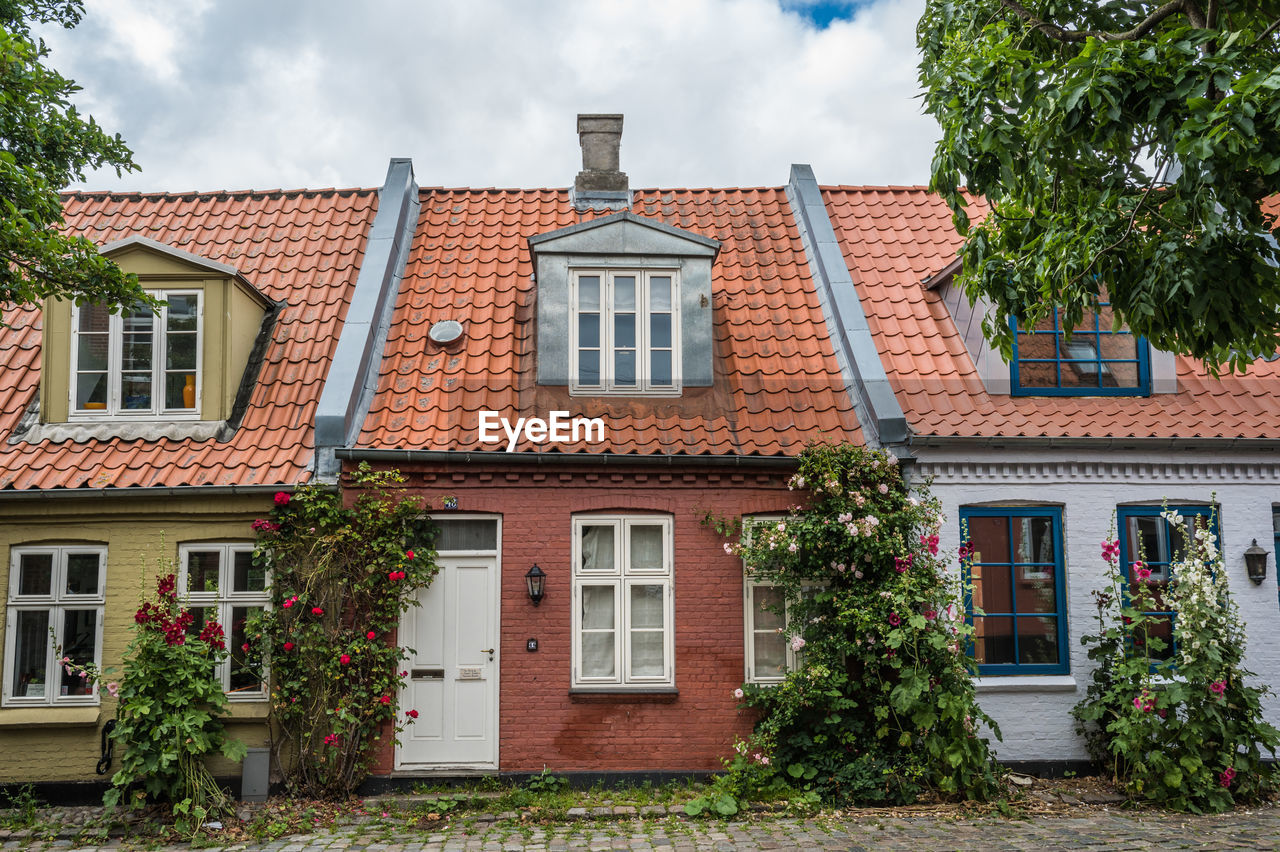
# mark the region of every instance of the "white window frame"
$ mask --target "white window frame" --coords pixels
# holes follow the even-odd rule
[[[776,588],[776,584],[765,580],[757,580],[750,574],[744,561],[743,566],[744,588],[744,603],[745,683],[774,684],[782,681],[788,671],[796,670],[797,664],[797,654],[792,649],[789,641],[784,641],[785,649],[785,670],[776,676],[761,677],[755,675],[754,635],[756,631],[754,623],[755,607],[755,589],[760,588]],[[786,519],[783,515],[744,516],[742,523],[742,527],[746,542],[750,543],[753,529],[758,526],[775,524]],[[784,598],[783,629],[785,635],[790,623],[789,607]]]
[[[572,270],[570,281],[569,340],[569,389],[571,395],[675,396],[680,395],[682,382],[681,359],[680,281],[678,269],[658,268],[586,268]],[[614,291],[613,280],[620,276],[636,278],[636,385],[617,385],[613,376],[614,350]],[[585,276],[599,276],[601,289],[600,318],[600,383],[596,385],[582,384],[579,379],[579,280]],[[669,277],[671,281],[671,334],[672,380],[671,384],[656,384],[652,382],[650,330],[650,282],[653,277]]]
[[[577,687],[615,687],[621,689],[637,689],[674,687],[674,551],[672,517],[662,515],[582,515],[573,517],[572,576],[572,686]],[[628,589],[635,585],[663,585],[663,674],[659,676],[636,676],[630,672],[631,631]],[[614,596],[614,675],[607,677],[586,677],[582,675],[582,590],[584,586],[612,587]],[[614,557],[612,570],[586,571],[582,569],[581,539],[584,526],[612,526],[614,530]],[[630,563],[630,530],[637,526],[661,526],[663,538],[663,562],[660,570],[631,569]]]
[[[49,624],[60,641],[64,635],[65,615],[68,610],[95,610],[96,630],[93,665],[101,669],[105,594],[105,577],[107,568],[106,547],[79,545],[13,547],[11,551],[3,681],[3,705],[7,707],[58,706],[96,706],[101,702],[96,682],[89,695],[70,696],[54,695],[54,685],[59,682],[54,640],[47,641],[45,668],[45,696],[13,696],[12,680],[16,665],[18,611],[49,611]],[[67,556],[79,554],[96,554],[99,564],[97,593],[90,595],[73,595],[65,592]],[[19,568],[22,555],[53,555],[50,591],[47,595],[19,595]]]
[[[147,290],[148,294],[162,300],[177,296],[193,296],[197,299],[196,327],[195,408],[164,408],[164,398],[167,357],[168,305],[160,308],[152,323],[151,407],[147,409],[124,409],[122,396],[124,313],[110,313],[108,322],[107,397],[104,409],[81,409],[76,407],[79,375],[80,306],[73,306],[71,316],[71,349],[68,411],[70,420],[135,419],[198,420],[200,416],[203,372],[204,322],[205,299],[202,289],[176,288],[163,290]]]
[[[178,593],[187,608],[215,608],[218,623],[224,628],[228,654],[216,668],[223,690],[231,701],[261,701],[267,698],[268,671],[263,670],[260,690],[231,691],[232,623],[232,610],[237,607],[259,607],[270,610],[271,572],[267,571],[264,580],[264,589],[260,592],[237,592],[233,590],[234,553],[253,553],[253,543],[193,542],[179,545]],[[188,584],[188,557],[191,552],[220,552],[218,584],[217,591],[190,592]]]

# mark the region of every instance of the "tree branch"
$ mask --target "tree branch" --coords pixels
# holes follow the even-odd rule
[[[1264,41],[1277,31],[1280,27],[1280,19],[1275,20],[1255,40],[1255,44]]]
[[[1096,30],[1067,30],[1037,17],[1015,0],[1000,0],[1001,4],[1015,15],[1056,40],[1068,43],[1082,42],[1090,38],[1095,38],[1101,41],[1113,41],[1136,40],[1146,35],[1162,21],[1179,12],[1192,14],[1188,8],[1191,0],[1173,0],[1155,10],[1145,19],[1132,29],[1122,32],[1116,32]],[[1199,14],[1198,7],[1194,13]]]

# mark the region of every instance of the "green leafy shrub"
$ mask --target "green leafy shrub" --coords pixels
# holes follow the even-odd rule
[[[912,801],[927,790],[942,796],[986,798],[998,790],[994,761],[978,728],[985,724],[999,735],[993,722],[977,707],[966,648],[971,629],[964,622],[960,585],[938,552],[939,506],[925,492],[911,494],[892,455],[849,445],[813,445],[803,453],[791,487],[809,492],[809,506],[793,510],[783,522],[759,524],[726,548],[741,555],[754,578],[782,588],[791,646],[803,662],[777,685],[746,685],[735,694],[760,713],[751,741],[739,745],[719,789],[738,797],[777,796],[780,785],[827,802],[892,804]]]
[[[221,717],[228,704],[215,668],[226,656],[223,628],[215,621],[207,620],[198,634],[192,635],[193,614],[177,600],[173,573],[158,578],[155,600],[144,601],[135,614],[134,636],[124,655],[121,681],[105,683],[105,689],[118,696],[117,725],[112,736],[121,747],[120,766],[104,796],[104,804],[139,806],[150,797],[170,799],[178,831],[192,835],[209,816],[228,811],[231,801],[216,783],[204,763],[206,756],[220,752],[233,761],[244,758],[244,744],[226,738]],[[102,684],[105,674],[87,672]]]
[[[1111,766],[1117,782],[1130,794],[1171,808],[1196,812],[1227,810],[1237,803],[1256,800],[1274,787],[1275,763],[1263,761],[1263,749],[1274,757],[1280,732],[1262,719],[1261,699],[1270,690],[1250,683],[1254,675],[1242,667],[1245,638],[1212,527],[1198,518],[1190,525],[1174,511],[1163,515],[1183,535],[1183,556],[1171,565],[1172,581],[1160,600],[1151,580],[1152,572],[1142,561],[1132,563],[1132,579],[1124,577],[1117,541],[1102,543],[1102,555],[1109,568],[1109,588],[1095,592],[1099,633],[1081,638],[1096,666],[1085,699],[1072,710],[1095,762]],[[1166,616],[1149,614],[1166,610],[1173,611],[1171,630]],[[1171,632],[1173,648],[1160,635]]]
[[[259,541],[253,559],[272,572],[272,607],[250,625],[252,660],[270,663],[273,753],[283,769],[286,787],[292,794],[318,798],[346,798],[364,781],[377,744],[412,723],[418,712],[396,713],[405,652],[393,638],[402,613],[437,574],[431,528],[418,521],[423,504],[402,490],[403,477],[393,471],[373,472],[363,463],[350,479],[350,490],[356,495],[348,506],[339,491],[311,484],[291,494],[277,494],[271,517],[253,522]]]

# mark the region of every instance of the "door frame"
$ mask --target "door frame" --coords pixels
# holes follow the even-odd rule
[[[495,571],[493,601],[495,664],[494,668],[492,708],[494,724],[492,734],[492,762],[463,764],[451,763],[430,764],[426,763],[404,763],[402,745],[397,741],[394,747],[393,771],[397,773],[418,774],[453,773],[471,771],[485,772],[498,771],[500,763],[501,698],[502,632],[502,580],[503,520],[501,514],[487,513],[446,512],[442,513],[427,513],[425,517],[435,521],[456,520],[493,520],[496,525],[496,547],[492,550],[474,550],[436,551],[438,558],[492,558]]]

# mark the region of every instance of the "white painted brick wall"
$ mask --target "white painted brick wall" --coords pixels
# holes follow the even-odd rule
[[[1150,454],[1118,451],[1102,454],[1060,450],[1034,452],[987,449],[962,452],[924,449],[916,452],[922,462],[910,475],[933,474],[933,493],[941,500],[946,517],[940,544],[954,555],[960,541],[959,506],[1024,502],[1062,505],[1070,671],[1076,687],[1070,691],[980,692],[980,705],[1000,725],[1004,742],[994,743],[999,759],[1047,761],[1087,759],[1082,739],[1075,733],[1070,709],[1083,698],[1091,668],[1080,636],[1097,630],[1092,592],[1104,585],[1105,564],[1100,555],[1100,543],[1111,535],[1117,505],[1207,503],[1215,496],[1220,508],[1220,539],[1229,586],[1248,630],[1245,664],[1263,683],[1280,688],[1280,631],[1274,627],[1280,617],[1274,552],[1269,556],[1267,581],[1257,587],[1246,578],[1243,553],[1255,537],[1266,550],[1273,551],[1271,504],[1280,502],[1280,468],[1255,458],[1170,452]],[[1264,705],[1268,721],[1280,726],[1280,703],[1273,695]]]

